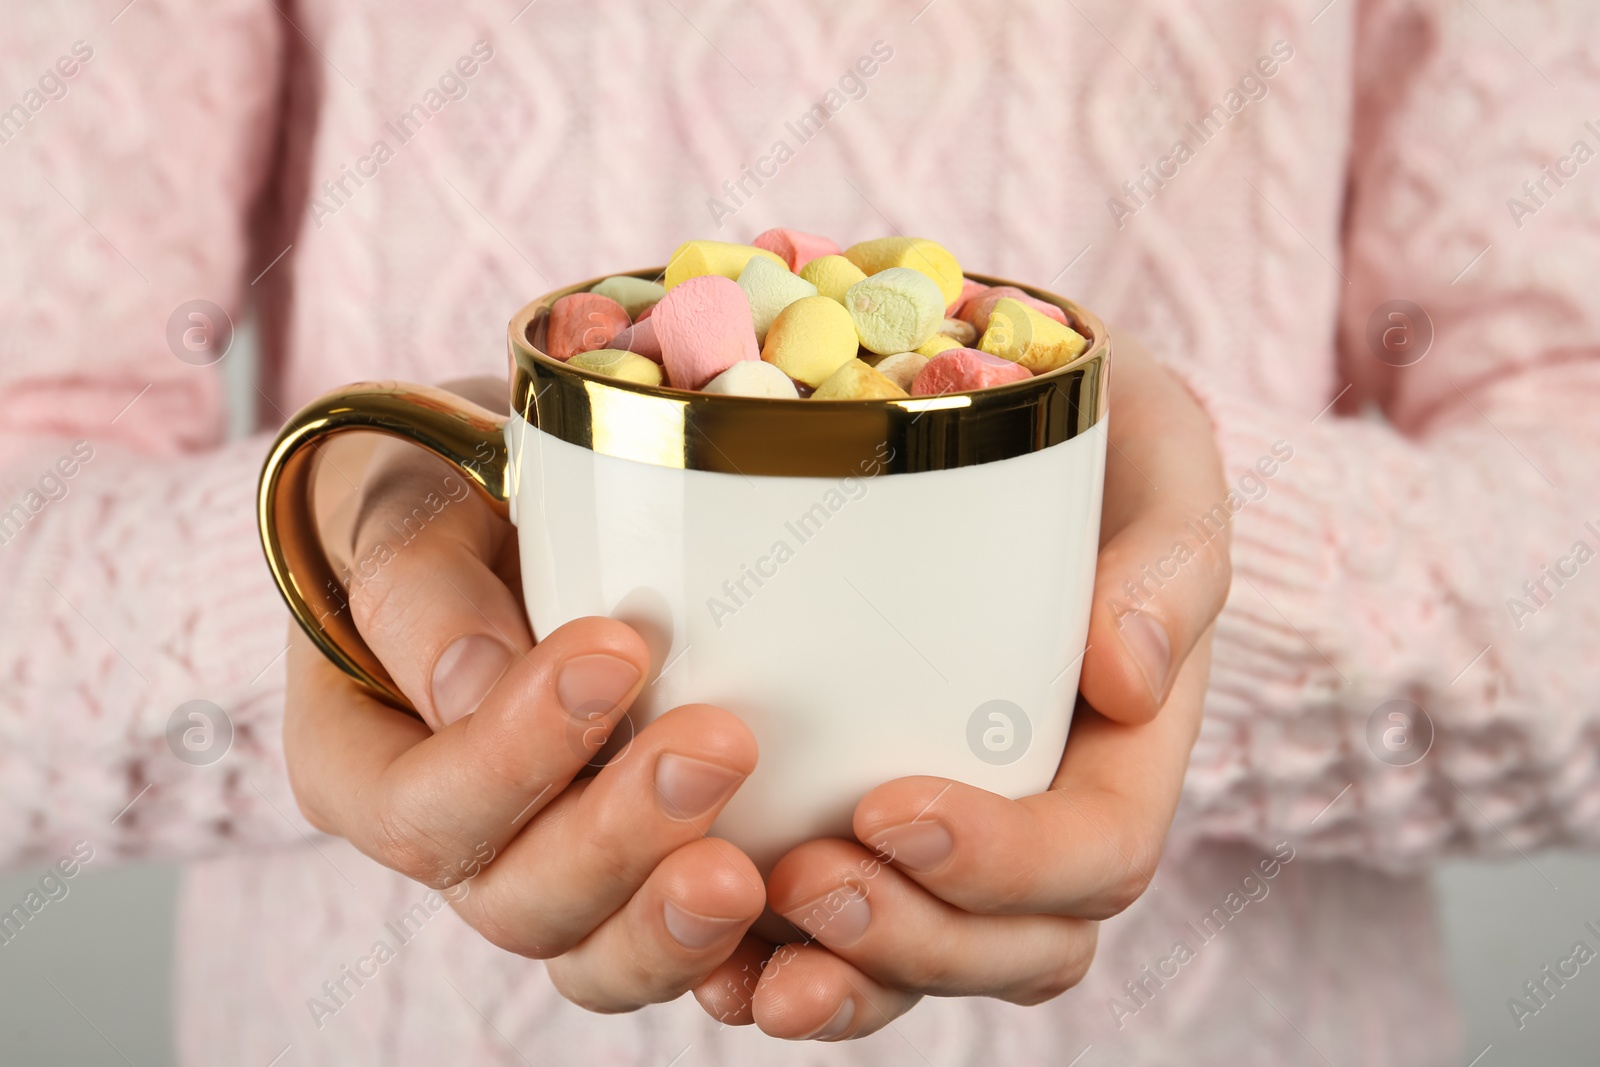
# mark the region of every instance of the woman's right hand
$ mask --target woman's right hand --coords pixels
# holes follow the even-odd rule
[[[756,740],[736,717],[712,706],[682,706],[660,717],[591,777],[580,777],[646,683],[650,656],[639,634],[614,619],[588,618],[568,623],[535,647],[520,602],[514,530],[492,512],[451,468],[417,449],[387,439],[375,447],[330,448],[317,491],[329,555],[355,572],[348,604],[361,634],[426,722],[420,722],[376,700],[326,660],[297,626],[291,625],[284,743],[290,780],[302,812],[317,829],[346,838],[376,861],[443,893],[466,922],[504,950],[544,960],[559,992],[589,1010],[616,1012],[677,998],[729,957],[765,903],[765,888],[753,863],[730,844],[705,836],[716,815],[757,763]]]

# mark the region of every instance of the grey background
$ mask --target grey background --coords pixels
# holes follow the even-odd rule
[[[95,871],[92,865],[70,882],[70,895],[47,906],[14,942],[0,947],[0,1063],[12,1067],[95,1067],[130,1064],[136,1067],[166,1067],[175,1063],[170,1033],[170,987],[176,868],[164,864]],[[1595,938],[1582,929],[1585,921],[1600,923],[1600,858],[1545,852],[1498,863],[1454,862],[1442,866],[1436,877],[1445,935],[1466,1029],[1465,1067],[1593,1067],[1600,1053],[1600,960],[1585,967],[1519,1033],[1505,1004],[1541,967],[1565,957],[1580,937],[1595,946]],[[17,903],[36,883],[37,873],[0,879],[0,903]]]
[[[46,907],[13,942],[0,946],[0,1063],[8,1067],[165,1067],[175,1063],[171,1032],[171,972],[178,870],[172,865],[144,865],[113,869],[93,864],[69,882],[69,896]],[[1600,857],[1545,853],[1503,862],[1452,862],[1440,866],[1435,879],[1452,973],[1465,1025],[1465,1067],[1591,1067],[1600,1061],[1600,960],[1586,967],[1519,1031],[1506,1005],[1543,966],[1564,958],[1580,938],[1599,948],[1582,926],[1588,920],[1600,927]],[[235,434],[245,432],[254,417],[255,331],[245,322],[221,366],[229,385],[230,427]],[[7,910],[35,886],[41,871],[0,878],[0,910]]]

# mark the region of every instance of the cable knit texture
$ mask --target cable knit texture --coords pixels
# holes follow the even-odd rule
[[[7,809],[0,854],[12,866],[55,857],[80,837],[121,856],[192,858],[182,905],[178,1026],[185,1064],[249,1064],[1037,1064],[1158,1065],[1314,1062],[1425,1067],[1460,1062],[1422,865],[1444,853],[1594,843],[1600,804],[1600,581],[1590,563],[1517,620],[1506,604],[1599,525],[1600,174],[1548,186],[1519,226],[1505,203],[1600,123],[1596,14],[1585,1],[1342,0],[1311,17],[1306,4],[1003,0],[981,4],[452,0],[139,0],[134,4],[24,4],[3,17],[0,88],[17,98],[81,39],[93,58],[0,143],[0,511],[12,507],[80,440],[94,456],[0,545],[0,791]],[[271,427],[320,391],[357,378],[437,379],[504,371],[503,323],[528,297],[574,279],[660,261],[686,235],[745,238],[779,223],[852,241],[894,231],[939,237],[969,266],[1068,292],[1141,339],[1182,373],[1210,412],[1241,506],[1233,520],[1237,580],[1217,632],[1208,714],[1167,858],[1145,898],[1102,928],[1097,965],[1080,990],[1033,1010],[979,1000],[929,1001],[877,1036],[844,1048],[786,1044],[712,1024],[689,998],[624,1017],[589,1016],[555,995],[540,964],[495,951],[446,911],[428,919],[378,976],[345,987],[337,1015],[317,1021],[308,1005],[425,893],[310,830],[288,795],[280,741],[285,621],[253,534],[252,487]],[[258,435],[226,444],[219,374],[172,358],[167,316],[195,297],[256,311],[265,343]],[[211,767],[175,760],[164,739],[171,711],[190,698],[216,701],[234,722],[233,748]],[[1375,760],[1366,736],[1373,710],[1394,698],[1425,708],[1436,733],[1428,756],[1404,769]],[[1425,358],[1401,369],[1380,360],[1366,340],[1373,310],[1400,298],[1425,308],[1435,336]],[[894,55],[804,144],[789,127],[881,39]],[[1193,931],[1281,841],[1295,858],[1211,941]],[[494,54],[408,138],[390,128],[481,40]],[[1218,132],[1190,131],[1281,40],[1293,50]],[[795,155],[736,200],[723,189],[782,138]],[[1175,978],[1128,993],[1181,939],[1197,952]],[[1269,479],[1243,481],[1274,448],[1293,451]],[[1193,157],[1162,164],[1182,137]],[[708,197],[736,211],[716,224]]]

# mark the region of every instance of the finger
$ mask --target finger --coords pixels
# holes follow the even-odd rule
[[[344,809],[345,765],[351,754],[380,763],[393,760],[433,735],[426,725],[384,704],[327,660],[296,623],[289,623],[286,674],[284,744],[287,775],[300,811],[321,832],[341,836],[339,816]],[[335,715],[341,720],[340,729],[331,729]]]
[[[854,1039],[873,1034],[909,1010],[922,998],[917,994],[884,986],[826,949],[809,943],[779,946],[765,966],[755,995],[752,1017],[765,1034],[783,1039],[832,1041]]]
[[[674,999],[700,982],[731,954],[764,905],[765,894],[755,865],[732,845],[717,839],[701,838],[673,852],[658,865],[631,900],[574,949],[546,963],[553,984],[567,999],[594,1012],[619,1012]]]
[[[513,539],[511,526],[495,515],[455,469],[414,447],[396,442],[383,442],[369,464],[355,518],[348,577],[350,609],[359,631],[408,699],[430,725],[440,728],[472,712],[513,662],[533,645],[517,595],[493,568]]]
[[[716,967],[693,988],[694,996],[703,1009],[721,1024],[732,1026],[749,1025],[754,1022],[754,1004],[756,989],[762,977],[764,967],[776,948],[773,944],[753,934],[747,933],[731,955]]]
[[[1148,722],[1163,704],[1179,668],[1224,605],[1231,580],[1229,557],[1231,508],[1209,418],[1175,377],[1159,365],[1135,342],[1120,333],[1116,340],[1117,362],[1112,384],[1102,536],[1080,690],[1098,711],[1120,722]]]
[[[679,849],[704,838],[713,821],[757,763],[757,745],[748,727],[730,712],[698,704],[672,710],[647,727],[593,779],[561,796],[525,828],[474,881],[473,892],[456,906],[463,918],[498,947],[527,956],[545,959],[566,952],[630,900],[662,861]]]
[[[992,996],[1021,1004],[1036,1004],[1058,995],[1081,979],[1093,957],[1096,924],[1082,919],[1037,915],[985,915],[966,912],[940,900],[857,844],[831,838],[804,843],[781,859],[768,878],[768,899],[772,908],[827,949],[882,984],[916,994],[943,996]]]
[[[347,838],[372,859],[439,889],[478,873],[461,871],[462,858],[500,851],[526,822],[563,789],[601,746],[640,688],[650,662],[644,642],[632,629],[612,619],[588,618],[569,623],[512,665],[475,713],[432,735],[425,725],[373,699],[319,655],[303,634],[291,640],[290,687],[285,726],[285,751],[296,796],[316,826]]]
[[[933,777],[901,778],[870,791],[857,806],[853,827],[859,839],[937,897],[969,912],[1012,915],[1041,914],[1099,919],[1121,912],[1146,889],[1158,864],[1163,843],[1181,792],[1183,776],[1198,729],[1208,672],[1210,633],[1201,639],[1200,653],[1186,661],[1162,714],[1150,722],[1132,725],[1115,722],[1080,704],[1063,760],[1050,790],[1014,801],[974,787]]]

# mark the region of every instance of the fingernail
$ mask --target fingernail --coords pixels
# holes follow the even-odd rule
[[[900,825],[881,831],[875,847],[880,854],[897,865],[908,870],[920,872],[934,869],[948,858],[953,848],[953,840],[949,831],[937,820],[926,820]]]
[[[727,936],[742,920],[703,916],[683,909],[670,900],[665,900],[663,912],[664,922],[671,937],[685,948],[694,951],[700,951],[710,947]]]
[[[832,1040],[841,1037],[849,1028],[853,1020],[855,1009],[853,998],[847,998],[828,1022],[816,1031],[806,1036],[801,1040]]]
[[[666,752],[657,761],[655,784],[664,810],[670,819],[685,821],[697,817],[725,799],[744,778],[743,774],[715,764]]]
[[[449,724],[474,711],[505,672],[511,661],[512,651],[497,640],[481,635],[469,635],[458,639],[441,654],[434,668],[431,685],[434,708],[443,724]]]
[[[1164,698],[1167,679],[1171,661],[1171,647],[1169,638],[1164,628],[1155,618],[1143,612],[1135,611],[1122,615],[1120,627],[1123,642],[1146,679],[1152,693],[1158,702]]]
[[[865,896],[851,889],[840,888],[803,906],[784,913],[786,919],[829,947],[846,947],[858,941],[865,933],[871,918],[871,912]]]
[[[632,662],[607,654],[601,653],[576,657],[563,665],[557,680],[557,695],[569,715],[579,720],[589,720],[609,715],[631,691],[641,675]]]

